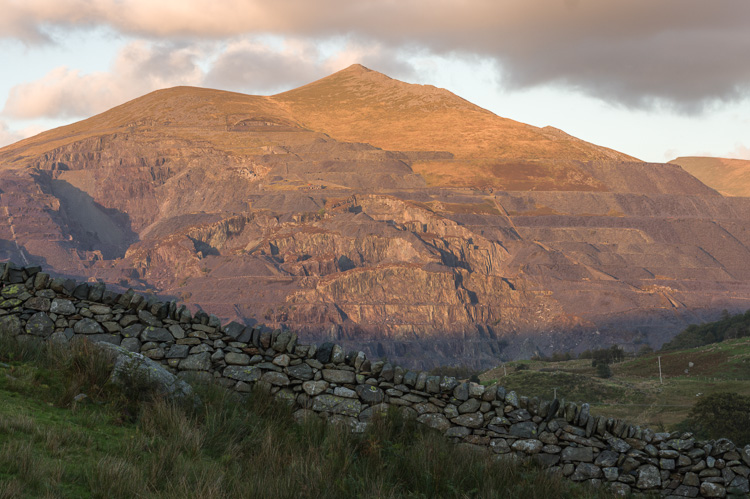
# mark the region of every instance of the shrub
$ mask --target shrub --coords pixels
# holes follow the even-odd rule
[[[701,438],[713,439],[722,438],[728,438],[738,445],[750,444],[750,397],[728,392],[721,392],[706,396],[697,402],[691,410],[688,416],[679,426],[679,430],[691,431]]]
[[[596,365],[597,376],[601,378],[609,378],[613,376],[611,369],[607,363],[601,362]]]

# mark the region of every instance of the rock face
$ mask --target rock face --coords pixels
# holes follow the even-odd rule
[[[193,391],[183,378],[214,380],[222,386],[244,393],[260,388],[293,407],[296,420],[317,416],[362,432],[373,418],[394,409],[439,432],[457,444],[476,450],[518,459],[530,459],[572,481],[608,487],[620,494],[654,493],[663,497],[746,497],[749,491],[750,445],[740,448],[727,439],[699,442],[689,433],[659,433],[618,420],[589,413],[589,405],[529,398],[496,385],[487,387],[449,377],[431,376],[381,362],[370,362],[361,351],[343,355],[339,344],[317,345],[298,344],[290,331],[261,332],[258,328],[223,325],[203,314],[185,314],[172,303],[155,302],[133,293],[120,294],[89,289],[85,298],[69,297],[70,305],[76,310],[66,319],[58,318],[47,341],[91,341],[115,355],[113,381],[128,383],[128,376],[146,377],[159,384],[165,396],[186,397]],[[139,352],[106,343],[111,337],[123,343],[137,339],[118,332],[110,335],[76,332],[75,325],[94,312],[108,312],[86,322],[97,324],[115,323],[184,331],[184,338],[164,337],[164,341],[130,345]],[[69,295],[61,279],[34,285],[39,268],[12,269],[22,285],[8,282],[8,264],[1,264],[0,293],[64,299]],[[0,334],[41,341],[44,335],[30,336],[27,331],[39,331],[38,323],[47,324],[40,312],[20,306],[0,303]],[[251,356],[250,365],[231,365],[226,360],[230,353],[241,353]],[[171,351],[178,349],[180,354],[153,359],[153,350]],[[188,357],[181,346],[191,346]],[[147,308],[155,313],[141,314]]]
[[[444,90],[399,82],[358,65],[282,95],[263,97],[184,87],[154,92],[85,121],[41,134],[0,150],[0,261],[45,263],[55,275],[104,281],[180,299],[192,313],[204,308],[223,319],[292,329],[308,340],[332,339],[375,356],[429,365],[459,362],[476,366],[496,365],[498,360],[568,349],[581,350],[609,341],[660,344],[689,323],[718,317],[722,309],[743,310],[750,306],[750,199],[724,198],[675,165],[648,164],[550,128],[536,128],[496,116]],[[26,308],[67,316],[67,297],[89,291],[85,285],[49,304],[40,296]],[[7,295],[2,300],[15,306],[31,298]],[[147,311],[157,319],[163,311]]]

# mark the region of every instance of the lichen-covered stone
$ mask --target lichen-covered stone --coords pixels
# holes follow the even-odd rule
[[[270,371],[265,373],[261,376],[261,380],[275,386],[289,386],[290,382],[289,378],[285,374],[277,372]]]
[[[227,366],[223,372],[223,376],[231,379],[248,383],[258,381],[261,377],[262,373],[260,369],[254,366]]]
[[[44,312],[37,312],[29,318],[26,324],[25,329],[26,334],[46,338],[51,335],[54,331],[55,326],[54,323],[48,315]]]
[[[356,381],[355,373],[351,371],[340,370],[332,369],[323,369],[322,372],[323,379],[327,381],[332,383],[343,384],[354,384]]]
[[[104,332],[100,324],[94,320],[90,318],[85,318],[75,323],[74,329],[75,334],[83,334],[87,335],[94,334],[100,334]]]
[[[653,465],[650,464],[642,466],[638,469],[636,486],[637,488],[646,490],[655,488],[661,486],[661,474],[658,468]]]
[[[206,371],[210,369],[211,365],[210,354],[206,352],[195,354],[191,354],[180,362],[179,367],[181,370],[194,371]]]
[[[320,394],[324,392],[329,387],[329,383],[325,381],[305,381],[302,385],[304,391],[310,396],[315,396]]]
[[[141,340],[145,342],[151,341],[156,342],[174,342],[174,339],[167,329],[161,327],[147,326],[141,333]]]
[[[248,355],[243,353],[229,352],[225,352],[224,360],[227,364],[232,365],[245,366],[250,365],[250,360],[252,358]]]
[[[451,424],[444,415],[435,413],[431,413],[427,414],[423,414],[417,417],[417,421],[431,428],[436,429],[440,431],[444,431],[451,427]]]
[[[360,415],[362,404],[357,400],[329,394],[321,394],[312,399],[313,404],[311,408],[315,411],[327,412],[349,416],[356,417]]]
[[[384,395],[383,391],[379,388],[371,385],[358,385],[356,388],[356,392],[362,401],[368,404],[377,404],[381,403],[384,399]]]
[[[540,441],[532,439],[527,439],[523,440],[518,440],[514,442],[510,447],[514,450],[523,452],[530,455],[537,454],[542,451],[543,445]]]
[[[0,317],[0,334],[4,334],[9,335],[14,337],[22,333],[22,325],[20,319],[15,315],[8,315]]]
[[[313,378],[314,374],[312,367],[306,363],[302,363],[294,366],[290,366],[286,369],[288,374],[293,378],[301,380],[310,380]]]
[[[472,428],[479,428],[483,425],[484,419],[482,413],[476,412],[478,413],[464,414],[459,416],[451,421],[457,425]]]

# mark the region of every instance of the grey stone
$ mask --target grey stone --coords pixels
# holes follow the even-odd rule
[[[206,352],[210,353],[213,352],[213,348],[208,345],[204,343],[202,343],[197,345],[190,349],[190,354],[197,354]]]
[[[211,366],[210,354],[206,352],[190,355],[186,358],[181,360],[179,367],[181,370],[196,371],[207,371]]]
[[[29,318],[26,324],[25,329],[26,334],[47,338],[54,332],[54,323],[45,312],[37,312]]]
[[[349,398],[341,397],[329,394],[322,394],[312,398],[312,410],[320,412],[327,412],[355,417],[359,416],[362,406],[358,400]]]
[[[471,428],[478,428],[482,427],[484,420],[482,413],[473,413],[471,414],[465,414],[461,415],[456,418],[452,419],[452,421],[454,424]]]
[[[174,339],[167,329],[161,327],[147,326],[141,333],[141,340],[145,342],[151,341],[156,342],[174,342]]]
[[[357,394],[355,391],[348,388],[342,387],[336,387],[334,390],[334,395],[347,398],[357,398]]]
[[[166,359],[180,359],[188,357],[189,345],[181,345],[173,344],[169,349],[166,354]]]
[[[636,487],[640,489],[652,489],[661,486],[661,475],[659,469],[653,465],[649,464],[642,466],[638,469]]]
[[[32,297],[25,301],[24,306],[26,308],[39,311],[43,311],[45,312],[50,310],[50,300],[46,298],[40,297]]]
[[[389,382],[393,380],[394,376],[394,369],[391,363],[385,363],[381,371],[380,375],[382,379]]]
[[[340,384],[348,383],[353,385],[356,381],[356,377],[354,372],[350,371],[339,370],[329,369],[323,369],[322,372],[323,379],[329,382]]]
[[[357,385],[356,392],[362,401],[370,405],[374,404],[378,404],[382,402],[384,398],[384,394],[381,389],[371,385]]]
[[[505,439],[500,438],[496,439],[492,439],[490,442],[490,448],[493,452],[497,453],[502,454],[510,452],[510,447]]]
[[[324,392],[329,387],[329,383],[325,381],[305,381],[302,385],[303,390],[310,396],[316,396]]]
[[[511,446],[512,450],[520,451],[530,455],[537,454],[542,451],[543,445],[540,441],[533,439],[522,439],[520,440],[516,440]]]
[[[343,348],[339,345],[335,344],[332,350],[331,354],[331,358],[330,362],[337,364],[343,363],[345,359],[345,354]]]
[[[467,436],[471,433],[471,429],[465,427],[459,426],[455,426],[447,429],[445,433],[445,437],[458,438],[462,438]]]
[[[575,470],[571,478],[574,481],[580,481],[600,478],[604,475],[600,467],[590,463],[581,463],[577,465]]]
[[[593,462],[593,449],[590,447],[572,447],[570,446],[563,449],[561,456],[564,461],[573,461],[586,462],[588,463]]]
[[[606,480],[610,482],[615,481],[620,477],[619,469],[615,466],[611,467],[606,467],[602,468],[602,471]]]
[[[282,354],[275,357],[272,362],[273,364],[281,367],[285,367],[289,366],[291,360],[288,354]]]
[[[103,333],[99,334],[88,335],[87,338],[89,341],[96,342],[104,342],[116,345],[121,345],[121,337],[117,334],[113,334]]]
[[[118,333],[122,330],[121,326],[116,322],[112,321],[106,321],[108,322],[103,322],[102,325],[106,332],[111,334]]]
[[[442,378],[439,385],[441,392],[450,392],[459,384],[455,377],[445,376],[447,377]]]
[[[628,443],[621,439],[616,437],[612,437],[607,439],[607,443],[611,446],[612,450],[620,453],[624,453],[628,451],[631,447]]]
[[[314,375],[313,369],[306,363],[302,363],[294,366],[289,366],[287,369],[288,374],[292,377],[297,379],[304,380],[311,380]]]
[[[453,395],[456,399],[460,401],[464,401],[468,400],[469,396],[469,387],[467,382],[464,382],[455,387],[454,392],[453,390]]]
[[[74,326],[74,332],[77,334],[100,334],[104,332],[100,324],[92,319],[88,318],[83,319],[78,321]]]
[[[318,346],[315,356],[316,360],[324,364],[328,363],[330,361],[331,355],[334,345],[334,343],[326,342]]]
[[[530,421],[515,423],[510,426],[509,433],[512,435],[517,436],[523,438],[536,438],[537,436],[538,428],[536,424]]]
[[[22,327],[20,319],[15,315],[10,315],[6,316],[0,317],[0,334],[6,334],[12,336],[16,336],[22,333]]]
[[[285,374],[271,371],[265,373],[261,376],[261,380],[275,386],[289,386],[290,382],[289,378]]]
[[[457,407],[451,404],[447,404],[443,409],[443,413],[450,419],[458,417],[460,415]]]
[[[700,492],[701,496],[706,497],[726,497],[726,491],[725,487],[717,483],[713,483],[705,481],[700,485]]]
[[[536,454],[535,458],[543,467],[548,468],[558,464],[560,460],[560,456],[555,454],[550,454],[541,452],[543,453]]]
[[[434,394],[439,393],[440,389],[440,376],[427,376],[425,386],[425,391],[429,392]]]
[[[192,395],[192,388],[185,382],[179,379],[159,364],[138,353],[131,352],[121,347],[107,343],[97,343],[98,347],[112,353],[115,358],[113,369],[110,379],[115,384],[127,383],[133,375],[146,377],[153,382],[159,391],[166,396],[176,398],[184,398]]]
[[[257,381],[261,378],[262,372],[259,368],[252,366],[227,366],[223,372],[223,376],[231,379],[248,383]]]
[[[139,310],[137,314],[139,319],[144,323],[149,326],[159,327],[162,326],[162,322],[152,315],[149,311],[145,310]]]
[[[517,395],[515,391],[509,391],[505,396],[505,400],[506,404],[510,405],[517,408],[519,407],[519,400]]]
[[[677,487],[672,493],[673,496],[684,497],[697,497],[699,493],[698,487],[685,485],[684,484]]]
[[[173,324],[168,327],[168,330],[175,340],[185,338],[185,331],[180,326],[176,324]]]
[[[444,431],[451,427],[450,423],[444,415],[436,413],[431,413],[427,414],[423,414],[417,417],[417,421],[431,428],[436,429],[440,431]]]
[[[125,337],[131,337],[135,338],[139,337],[144,328],[143,324],[135,323],[137,324],[132,324],[124,328],[121,334]]]
[[[610,467],[616,465],[620,454],[609,450],[605,450],[600,453],[595,460],[595,464],[602,467]]]
[[[250,356],[244,353],[226,352],[224,359],[226,363],[230,365],[234,365],[245,366],[250,364]]]
[[[289,330],[284,330],[277,335],[273,341],[271,346],[275,351],[280,352],[285,352],[288,344],[291,339],[292,334]]]
[[[458,413],[463,414],[472,412],[476,412],[479,408],[481,404],[477,399],[471,398],[462,403],[458,408]]]
[[[224,334],[231,337],[236,340],[242,334],[245,329],[244,325],[233,321],[226,325],[223,329]]]
[[[135,337],[127,337],[122,339],[120,346],[127,350],[131,352],[140,352],[141,343],[139,339]]]

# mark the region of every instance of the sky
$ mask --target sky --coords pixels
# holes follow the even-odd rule
[[[440,86],[501,116],[537,126],[554,126],[582,139],[655,163],[692,155],[750,159],[750,0],[404,0],[0,0],[0,147],[48,129],[81,120],[154,90],[183,84],[266,95],[294,88],[358,63],[403,81]]]

